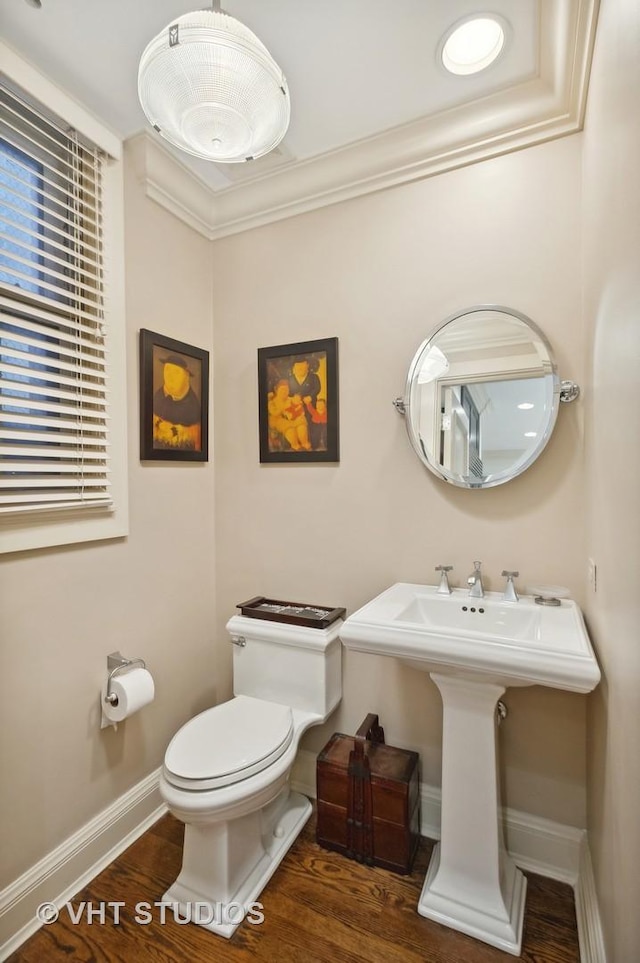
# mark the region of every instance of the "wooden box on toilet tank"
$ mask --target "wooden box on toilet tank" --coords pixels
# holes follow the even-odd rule
[[[403,874],[410,873],[420,837],[419,753],[386,745],[377,715],[369,714],[354,737],[339,733],[334,734],[319,755],[317,761],[317,820],[316,839],[320,845],[367,864],[379,866]]]

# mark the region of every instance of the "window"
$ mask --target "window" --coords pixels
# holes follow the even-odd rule
[[[112,423],[108,358],[112,331],[105,307],[105,173],[109,160],[105,152],[39,105],[34,104],[0,78],[0,528],[3,551],[122,534],[123,511],[113,492],[113,434],[124,426]],[[117,529],[107,523],[120,507]],[[25,540],[15,534],[26,529],[32,534]]]
[[[0,281],[10,285],[14,282],[11,272],[5,269],[12,259],[26,253],[28,260],[23,266],[23,289],[38,293],[37,280],[40,276],[39,267],[42,244],[39,238],[37,249],[24,246],[35,233],[40,205],[43,165],[27,154],[13,146],[8,142],[0,139],[0,204],[8,215],[0,245]]]

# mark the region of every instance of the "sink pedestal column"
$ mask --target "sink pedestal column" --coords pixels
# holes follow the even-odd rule
[[[499,803],[496,734],[496,705],[505,690],[503,686],[490,682],[481,682],[451,675],[431,673],[431,677],[440,690],[443,702],[443,734],[441,840],[434,850],[418,905],[418,913],[515,955],[520,955],[526,888],[526,880],[505,849]]]

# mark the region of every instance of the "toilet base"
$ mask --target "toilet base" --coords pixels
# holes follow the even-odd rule
[[[186,825],[182,869],[176,881],[163,896],[163,903],[171,905],[177,918],[182,921],[188,920],[226,938],[230,938],[244,918],[253,923],[263,922],[262,904],[253,905],[311,815],[312,805],[306,797],[285,787],[275,800],[262,810],[228,822]]]

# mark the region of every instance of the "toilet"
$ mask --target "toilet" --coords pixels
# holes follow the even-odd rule
[[[289,789],[289,778],[301,737],[309,727],[324,722],[339,703],[342,695],[340,619],[323,629],[236,615],[226,624],[233,644],[233,698],[194,717],[176,733],[166,751],[159,790],[171,813],[185,824],[182,868],[175,882],[162,897],[182,920],[190,920],[228,939],[245,916],[257,923],[260,918],[253,905],[311,814],[312,806],[308,798]]]

